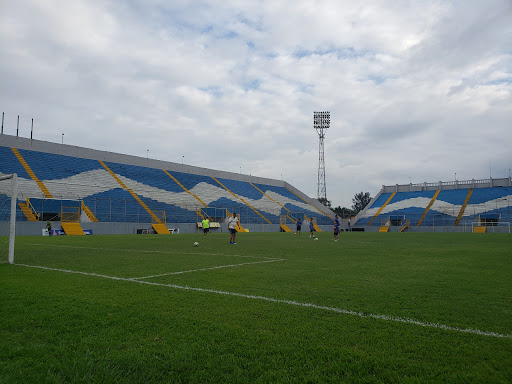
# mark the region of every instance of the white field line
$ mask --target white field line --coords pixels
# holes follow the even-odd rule
[[[512,334],[502,334],[494,332],[482,331],[477,329],[467,328],[462,328],[435,323],[422,322],[417,320],[383,315],[359,312],[309,303],[305,303],[289,300],[278,299],[261,296],[243,294],[239,293],[200,288],[197,288],[172,284],[166,284],[137,280],[130,278],[124,278],[84,272],[67,270],[47,267],[21,264],[12,264],[19,266],[76,274],[99,277],[114,280],[132,282],[156,286],[167,287],[175,289],[187,290],[205,293],[210,293],[237,297],[290,305],[316,309],[332,312],[364,318],[369,318],[381,320],[415,325],[428,328],[431,328],[490,337],[512,339]]]
[[[53,248],[63,248],[82,249],[91,250],[114,251],[128,252],[149,253],[156,253],[174,255],[178,254],[181,255],[197,255],[220,256],[246,258],[267,259],[265,260],[279,261],[284,260],[268,257],[262,256],[238,255],[236,254],[230,255],[219,253],[193,252],[184,252],[168,251],[146,250],[128,249],[110,248],[88,247],[83,247],[71,246],[48,244],[42,244],[35,243],[27,245],[38,246],[47,246]]]
[[[285,259],[272,259],[274,260],[269,260],[254,262],[243,263],[227,265],[204,268],[191,270],[174,272],[162,274],[140,277],[130,278],[133,280],[141,279],[145,279],[164,276],[173,275],[203,271],[219,269],[226,268],[235,267],[254,264],[268,263],[280,261],[285,261]]]

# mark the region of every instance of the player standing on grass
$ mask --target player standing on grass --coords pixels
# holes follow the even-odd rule
[[[334,226],[334,240],[337,241],[339,240],[338,236],[340,228],[340,224],[339,220],[338,215],[335,215]]]
[[[206,237],[206,236],[209,231],[209,220],[207,217],[202,220],[203,236]]]
[[[313,217],[311,217],[309,225],[310,233],[310,238],[315,238],[314,233],[315,230],[314,227]]]
[[[48,236],[52,237],[52,226],[50,220],[47,220],[46,227],[48,232]]]
[[[235,240],[237,231],[236,230],[236,226],[238,223],[238,219],[235,212],[233,215],[228,221],[228,229],[230,233],[230,244],[236,244],[236,242]]]
[[[296,234],[301,234],[301,230],[302,222],[300,218],[299,218],[296,223]]]

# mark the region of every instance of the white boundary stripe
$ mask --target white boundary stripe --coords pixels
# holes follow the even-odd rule
[[[40,246],[47,246],[53,248],[64,248],[81,249],[92,250],[115,251],[129,252],[150,253],[154,253],[174,255],[196,255],[219,256],[247,258],[264,259],[268,260],[277,261],[286,260],[262,256],[239,255],[235,254],[232,255],[219,253],[195,252],[187,252],[165,251],[148,250],[130,249],[108,248],[92,247],[81,247],[49,244],[33,243],[27,245]]]
[[[219,269],[225,268],[236,267],[246,265],[259,264],[264,263],[268,263],[280,261],[285,261],[285,259],[272,259],[274,260],[269,260],[254,262],[227,265],[211,267],[207,268],[197,269],[185,271],[172,272],[170,273],[153,275],[149,276],[139,277],[132,278],[132,280],[145,279],[149,278],[180,274],[196,272],[203,271]]]
[[[483,331],[476,329],[466,328],[462,328],[435,323],[423,322],[411,319],[353,311],[332,307],[323,306],[310,303],[305,303],[289,300],[278,299],[261,296],[242,294],[239,293],[200,288],[197,288],[172,284],[165,284],[138,280],[130,278],[124,278],[84,272],[67,270],[47,267],[21,264],[12,264],[19,266],[76,274],[99,277],[121,281],[133,282],[143,284],[186,290],[224,295],[244,298],[277,303],[323,310],[337,313],[365,318],[370,318],[392,322],[397,322],[425,327],[483,336],[512,339],[512,334],[502,334],[494,332]]]

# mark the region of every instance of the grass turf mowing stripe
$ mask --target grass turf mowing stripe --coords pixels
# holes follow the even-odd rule
[[[219,269],[225,268],[236,267],[246,265],[259,264],[264,263],[268,263],[280,261],[285,261],[285,259],[272,259],[274,260],[269,260],[254,262],[243,263],[235,264],[205,268],[191,270],[174,272],[162,274],[140,277],[130,278],[134,280],[141,279],[145,279],[149,278],[165,276],[196,272],[203,271]]]
[[[76,271],[24,264],[14,264],[12,265],[32,268],[90,276],[99,277],[113,280],[131,282],[155,286],[167,287],[176,289],[187,290],[206,293],[211,293],[264,301],[276,303],[316,309],[365,318],[369,318],[391,322],[395,322],[415,325],[428,328],[432,328],[444,330],[490,337],[512,339],[512,335],[486,331],[469,328],[462,328],[435,323],[431,323],[423,322],[412,319],[402,318],[390,316],[359,312],[309,303],[305,303],[289,300],[277,299],[263,296],[249,295],[239,293],[192,287],[169,284],[165,284],[134,279],[132,278],[124,278],[99,274]]]
[[[170,251],[147,250],[139,249],[127,249],[115,248],[93,247],[88,247],[68,246],[64,245],[44,244],[33,243],[26,245],[39,246],[45,246],[53,248],[62,248],[83,249],[90,250],[113,251],[132,252],[147,253],[151,254],[152,253],[164,254],[175,255],[199,255],[218,256],[235,257],[246,258],[265,259],[273,261],[281,261],[286,259],[279,259],[270,257],[262,256],[240,255],[235,254],[231,255],[227,254],[204,252],[192,252]]]

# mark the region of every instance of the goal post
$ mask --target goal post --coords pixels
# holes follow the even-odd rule
[[[3,262],[7,261],[14,264],[15,231],[16,233],[16,212],[17,190],[17,174],[12,174],[10,175],[1,175],[0,178],[0,261]]]

